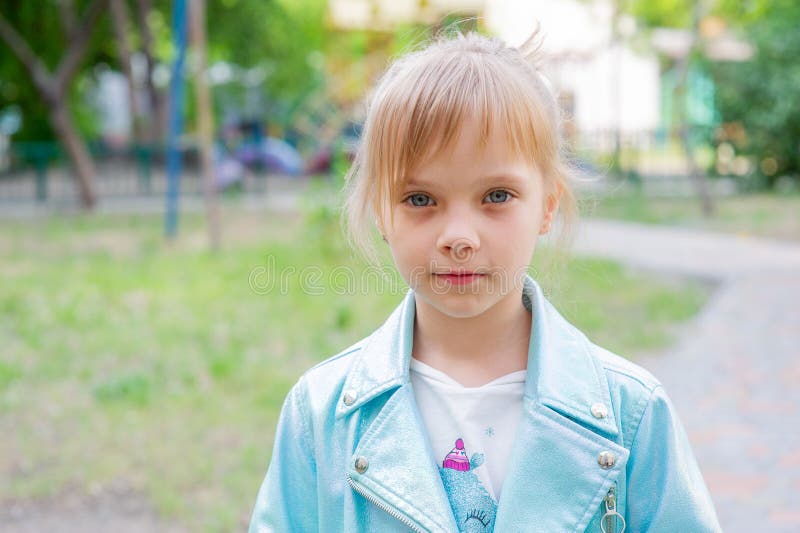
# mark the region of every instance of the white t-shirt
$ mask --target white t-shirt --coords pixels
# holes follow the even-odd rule
[[[461,524],[470,520],[480,520],[486,529],[493,519],[500,496],[509,458],[521,417],[526,371],[513,372],[479,387],[465,387],[442,372],[413,358],[410,364],[410,377],[416,399],[442,479],[457,521]]]

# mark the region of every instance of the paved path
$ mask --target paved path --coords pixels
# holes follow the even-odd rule
[[[784,241],[698,231],[697,230],[593,219],[586,219],[582,224],[577,236],[575,246],[576,252],[602,256],[635,266],[664,273],[694,276],[716,281],[722,281],[748,274],[772,271],[794,271],[800,274],[800,243],[791,244]]]
[[[685,425],[725,532],[800,532],[800,244],[598,220],[585,221],[575,247],[575,252],[608,257],[633,266],[669,274],[689,275],[720,282],[717,290],[701,313],[688,328],[681,342],[661,356],[638,360],[664,383]]]

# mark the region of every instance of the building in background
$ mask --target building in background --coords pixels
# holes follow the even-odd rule
[[[329,11],[332,24],[343,29],[366,29],[390,31],[399,24],[441,24],[441,20],[477,17],[486,29],[512,45],[520,45],[539,26],[547,59],[542,66],[557,93],[574,130],[595,132],[619,129],[628,132],[657,129],[660,120],[659,63],[654,51],[639,53],[624,44],[612,44],[611,22],[613,14],[611,1],[582,2],[571,0],[330,0]],[[632,20],[623,18],[629,31],[635,31]]]
[[[600,132],[617,130],[626,133],[654,130],[660,125],[660,74],[658,58],[652,50],[637,51],[612,34],[613,4],[608,1],[580,2],[576,0],[487,0],[485,12],[486,27],[512,45],[520,45],[538,25],[545,55],[543,70],[557,91],[572,128],[578,132]],[[620,16],[617,31],[621,37],[629,36],[636,30],[635,23],[630,17]]]

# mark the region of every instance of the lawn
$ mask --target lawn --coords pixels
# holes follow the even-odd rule
[[[246,524],[270,455],[272,434],[285,392],[304,369],[373,331],[403,296],[399,282],[338,295],[331,285],[336,267],[347,266],[358,275],[365,268],[345,250],[330,212],[319,206],[299,215],[246,212],[231,203],[224,210],[226,244],[220,253],[206,251],[202,218],[196,215],[183,218],[178,242],[163,243],[161,219],[150,216],[82,216],[34,221],[2,221],[0,229],[0,503],[57,496],[64,491],[95,492],[122,483],[145,496],[165,519],[183,524],[193,531],[232,531]],[[574,257],[564,269],[538,274],[558,307],[593,339],[628,356],[660,348],[672,341],[677,327],[697,312],[707,296],[707,289],[691,282],[669,283],[629,273],[615,263]],[[322,281],[319,295],[302,290],[317,273]],[[283,272],[284,287],[267,272]]]
[[[583,210],[587,215],[653,224],[674,225],[754,236],[759,236],[789,240],[800,241],[800,193],[758,193],[717,197],[715,201],[716,212],[710,217],[705,219],[701,214],[699,202],[694,198],[677,198],[649,197],[639,194],[624,192],[597,196],[586,195],[582,198]]]

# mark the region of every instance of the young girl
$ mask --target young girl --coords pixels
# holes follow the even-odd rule
[[[710,498],[677,416],[660,384],[643,369],[595,345],[559,315],[527,272],[538,237],[548,232],[558,212],[569,215],[575,207],[561,153],[557,104],[546,82],[522,52],[493,39],[471,34],[442,40],[395,62],[378,84],[369,107],[358,155],[349,175],[346,212],[353,240],[374,258],[369,232],[374,221],[391,251],[398,270],[410,288],[403,302],[373,334],[305,373],[289,393],[280,416],[272,459],[252,517],[251,532],[275,531],[374,532],[408,531],[455,532],[707,532],[720,530]]]

